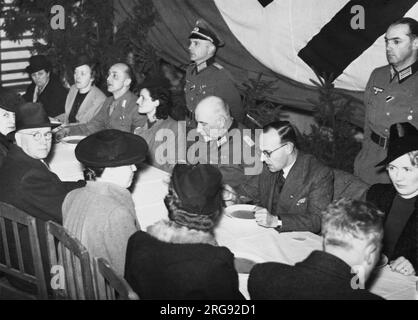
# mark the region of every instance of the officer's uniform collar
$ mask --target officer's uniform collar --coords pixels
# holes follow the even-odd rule
[[[397,72],[393,66],[391,66],[390,71],[391,75],[391,79],[389,80],[393,81],[394,78],[398,78],[398,82],[401,83],[416,72],[418,71],[418,59],[416,62],[409,66]]]
[[[231,130],[236,129],[238,128],[238,124],[236,120],[234,118],[233,121],[226,134],[218,138],[216,142],[217,143],[217,147],[219,148],[227,142],[228,142],[231,137],[229,134]]]
[[[192,74],[197,74],[199,73],[215,62],[215,58],[213,55],[212,57],[199,64],[194,63],[196,64],[195,65],[192,71]]]

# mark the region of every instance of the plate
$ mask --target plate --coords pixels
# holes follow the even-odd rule
[[[241,204],[239,205],[233,205],[226,208],[225,209],[225,214],[231,218],[235,218],[247,220],[251,220],[255,219],[254,212],[254,208],[257,206],[245,204]]]
[[[66,136],[68,137],[64,137],[61,141],[68,144],[72,144],[76,145],[77,144],[86,137],[84,136]]]

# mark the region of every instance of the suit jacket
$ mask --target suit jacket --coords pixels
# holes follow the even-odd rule
[[[2,164],[5,157],[6,157],[9,148],[11,144],[11,143],[4,135],[0,133],[0,168]]]
[[[177,300],[192,299],[243,299],[238,289],[238,276],[234,267],[234,255],[226,248],[204,243],[172,243],[162,241],[142,231],[138,231],[128,240],[125,269],[125,278],[141,299],[173,299]]]
[[[102,130],[109,129],[117,129],[126,132],[134,132],[135,128],[143,126],[146,122],[146,116],[139,114],[136,102],[138,98],[136,95],[129,91],[128,91],[123,95],[115,100],[113,96],[106,98],[99,112],[87,123],[68,127],[71,135],[89,135]],[[111,106],[114,106],[113,112],[111,112]]]
[[[276,202],[276,209],[272,214],[279,216],[282,221],[282,226],[279,230],[280,232],[295,231],[309,231],[315,233],[319,233],[321,229],[321,212],[327,208],[333,197],[333,186],[334,180],[333,171],[319,162],[314,156],[299,152],[296,161],[289,172],[282,189],[280,193],[276,190],[275,195],[271,194],[275,179],[275,175],[265,167],[258,180],[258,196],[259,204],[267,209],[269,204],[272,200]]]
[[[43,222],[50,220],[62,224],[62,204],[67,193],[74,189],[85,185],[85,181],[73,182],[63,182],[40,161],[30,157],[19,147],[12,144],[3,164],[0,168],[0,201],[10,204],[24,211],[28,214],[38,219],[38,233],[45,270],[46,275],[49,276],[49,271],[46,244],[46,230]],[[31,263],[32,257],[29,245],[29,236],[26,228],[22,233],[22,247],[24,264],[27,271],[33,271],[33,267]],[[17,283],[16,284],[23,289],[27,289]]]
[[[51,73],[49,82],[42,92],[38,97],[38,100],[35,102],[41,102],[45,110],[49,117],[55,117],[65,112],[65,103],[67,95],[67,91],[62,85],[57,77]],[[32,82],[27,89],[23,97],[27,102],[33,102],[33,96],[35,87],[35,83]]]
[[[77,123],[86,123],[89,121],[98,113],[106,98],[106,96],[100,89],[93,85],[90,90],[81,105],[77,113],[76,117]],[[66,124],[70,123],[68,118],[73,107],[74,101],[77,95],[78,90],[74,84],[70,89],[66,99],[65,106],[65,113],[63,121]]]
[[[309,299],[320,300],[374,300],[382,298],[366,290],[358,289],[352,289],[351,284],[354,275],[351,271],[351,267],[342,260],[335,256],[322,251],[314,251],[303,261],[298,263],[294,266],[272,262],[255,265],[251,271],[248,282],[248,289],[251,299],[297,300],[305,300]]]
[[[67,195],[63,204],[63,224],[66,229],[86,247],[92,257],[104,257],[121,277],[124,273],[125,257],[128,240],[131,235],[140,229],[137,221],[134,203],[128,190],[113,184],[98,182],[88,182],[84,188],[79,188],[72,191]]]
[[[392,255],[388,257],[391,260],[395,259],[401,256],[403,256],[411,262],[416,270],[418,270],[418,245],[417,241],[418,225],[418,196],[415,196],[415,210],[412,214],[407,222],[405,227],[399,236],[399,237]],[[367,193],[366,199],[377,206],[380,210],[386,214],[385,221],[388,218],[393,201],[396,195],[396,190],[392,184],[376,184],[371,187]]]

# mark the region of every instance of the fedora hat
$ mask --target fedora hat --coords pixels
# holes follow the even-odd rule
[[[38,71],[43,70],[47,71],[48,73],[51,69],[51,64],[47,58],[43,55],[34,55],[36,56],[31,56],[29,60],[29,64],[26,68],[27,73],[31,74]]]
[[[218,169],[214,166],[209,164],[199,164],[195,165],[177,164],[174,168],[172,174],[172,180],[173,186],[181,202],[180,207],[182,209],[195,214],[204,215],[210,215],[219,209],[223,205],[222,194],[222,175]]]
[[[204,19],[198,19],[189,37],[189,39],[197,39],[206,40],[211,42],[217,47],[221,47],[225,44],[221,37],[217,34],[213,27],[208,24]]]
[[[86,166],[99,168],[112,167],[116,167],[135,164],[139,164],[145,161],[148,153],[148,146],[145,140],[140,136],[130,133],[114,129],[108,129],[93,134],[85,138],[79,142],[75,150],[75,154],[77,159]]]
[[[386,165],[403,155],[412,151],[418,150],[418,130],[414,126],[407,122],[403,123],[399,123],[393,124],[390,128],[390,132],[387,156],[384,160],[377,164],[376,167]]]
[[[15,110],[15,116],[16,128],[15,132],[20,130],[33,128],[54,127],[58,126],[58,124],[52,124],[50,121],[48,116],[43,107],[41,103],[32,103],[28,102],[18,106]]]

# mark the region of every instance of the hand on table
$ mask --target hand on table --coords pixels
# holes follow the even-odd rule
[[[411,275],[415,275],[415,271],[413,266],[412,265],[409,260],[408,260],[402,256],[395,260],[390,262],[390,266],[391,270],[402,274],[407,276]]]
[[[227,184],[226,185],[225,183],[224,188],[222,195],[224,201],[226,206],[229,207],[227,206],[233,205],[237,203],[237,194],[233,188]]]
[[[256,207],[255,212],[255,218],[257,223],[261,226],[268,228],[275,228],[279,226],[279,218],[276,216],[270,214],[267,209],[259,207]]]

